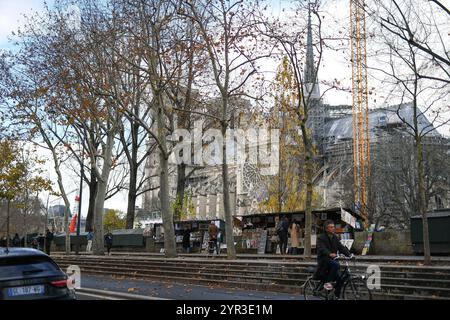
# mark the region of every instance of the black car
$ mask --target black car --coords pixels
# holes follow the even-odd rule
[[[22,248],[0,248],[0,300],[43,300],[47,299],[58,300],[71,300],[75,299],[74,292],[67,287],[67,276],[53,260],[47,255],[39,250]]]

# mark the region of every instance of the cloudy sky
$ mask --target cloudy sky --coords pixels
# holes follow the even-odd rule
[[[12,48],[8,42],[8,38],[12,32],[18,28],[24,22],[23,14],[30,14],[44,10],[44,0],[20,0],[16,1],[6,0],[0,0],[0,50]],[[344,47],[339,50],[325,50],[323,60],[319,74],[319,79],[331,82],[335,79],[339,79],[344,87],[350,87],[351,83],[351,67],[349,61],[349,49]],[[324,33],[332,33],[338,30],[345,30],[349,23],[349,0],[325,0],[324,17]],[[351,94],[331,89],[324,97],[324,101],[334,105],[343,104],[351,104]],[[284,8],[288,9],[290,6],[287,0],[271,0],[272,6],[270,10],[274,16],[282,18],[288,16],[287,11],[283,11],[279,8]],[[105,207],[114,208],[126,211],[126,205],[127,201],[126,194],[120,194],[113,199],[106,202]],[[377,88],[371,98],[371,108],[382,106],[389,102],[384,97],[383,92],[378,92]],[[71,174],[67,171],[67,190],[71,191],[77,188],[78,182],[75,174]],[[440,132],[448,135],[450,131],[448,127],[440,129]],[[375,79],[369,78],[370,86],[383,87],[375,85]],[[85,200],[82,211],[84,215],[87,210],[87,203]],[[87,188],[83,193],[84,200],[88,198]],[[54,204],[62,203],[62,200],[55,200]],[[53,0],[46,0],[49,5],[53,4]],[[50,172],[50,178],[55,179],[54,174]],[[267,68],[274,69],[277,65],[272,65]],[[70,199],[74,198],[75,194],[71,194]],[[377,100],[376,104],[373,100]]]
[[[11,49],[9,42],[11,32],[17,30],[24,21],[23,15],[29,15],[35,12],[41,12],[44,8],[44,0],[21,0],[17,1],[5,0],[0,0],[0,49]],[[329,80],[333,80],[338,73],[343,79],[345,74],[347,79],[350,79],[349,69],[349,65],[345,63],[346,55],[327,55],[324,59],[323,68],[320,75],[330,75]],[[107,201],[104,207],[115,208],[126,212],[127,197],[126,193],[122,193]],[[332,100],[334,104],[339,104],[343,103],[347,104],[351,103],[351,96],[345,93],[339,92],[329,92],[325,98],[327,100]],[[76,190],[78,185],[78,179],[75,174],[69,170],[65,170],[65,187],[68,192]],[[346,15],[347,10],[343,9],[339,2],[345,2],[339,0],[329,1],[331,4],[331,10],[335,15],[335,22],[339,19],[349,19]],[[282,17],[285,13],[279,9],[283,7],[289,8],[288,2],[284,0],[272,0],[272,6],[271,10],[272,14],[278,17]],[[51,204],[63,204],[62,199],[50,198]],[[49,177],[52,181],[56,181],[56,177],[52,170],[49,170]],[[87,211],[87,201],[83,202],[82,215],[84,216]],[[88,199],[88,188],[83,189],[83,198]],[[69,198],[73,202],[76,193],[72,193]],[[51,5],[54,0],[46,0],[47,4]],[[275,65],[267,68],[272,69],[276,67]],[[43,156],[51,157],[43,152]],[[136,205],[142,205],[139,201]]]

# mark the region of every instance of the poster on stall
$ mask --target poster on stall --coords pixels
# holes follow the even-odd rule
[[[205,250],[206,253],[208,253],[209,247],[209,234],[208,232],[204,232],[204,236],[203,240],[202,249]]]
[[[367,240],[365,243],[364,247],[362,251],[362,255],[367,255],[369,251],[373,236],[373,232],[369,232]]]
[[[341,208],[341,220],[352,226],[354,229],[356,226],[356,218],[348,212],[345,210]]]
[[[260,242],[259,240],[258,252],[256,253],[261,254],[265,254],[266,247],[267,241],[267,230],[264,230],[261,235]]]
[[[350,250],[354,242],[354,240],[352,239],[347,239],[343,240],[340,240],[340,241],[346,248]]]

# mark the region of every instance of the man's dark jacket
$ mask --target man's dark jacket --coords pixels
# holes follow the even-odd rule
[[[327,233],[323,233],[317,237],[317,244],[316,246],[317,250],[317,254],[318,268],[316,273],[316,277],[321,279],[325,278],[328,272],[329,261],[331,261],[330,254],[333,253],[337,254],[338,252],[347,256],[351,255],[350,251],[343,245],[342,245],[340,241],[336,235],[334,235],[330,238]]]
[[[112,247],[113,241],[113,237],[111,233],[107,233],[104,237],[105,242],[107,247],[109,246]]]
[[[191,230],[184,230],[182,242],[183,247],[186,248],[190,247],[190,236]]]

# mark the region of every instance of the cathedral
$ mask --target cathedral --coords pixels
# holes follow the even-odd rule
[[[339,105],[335,106],[322,103],[318,79],[315,68],[311,16],[308,20],[306,57],[304,75],[305,91],[309,93],[312,102],[309,109],[307,125],[311,131],[316,150],[316,160],[319,168],[314,177],[315,191],[320,195],[322,208],[353,207],[353,142],[352,105]],[[369,124],[372,162],[375,167],[372,171],[381,177],[385,174],[392,176],[381,164],[389,163],[389,170],[400,176],[405,159],[400,158],[405,154],[393,155],[401,149],[395,145],[404,146],[408,133],[408,128],[404,121],[412,123],[413,111],[411,104],[405,104],[370,110],[369,115]],[[224,219],[222,177],[222,165],[200,167],[187,165],[185,189],[190,196],[190,204],[192,208],[189,219]],[[268,189],[264,182],[271,177],[261,176],[261,167],[246,160],[242,163],[229,165],[230,193],[231,208],[233,216],[242,216],[259,213],[260,203],[268,198]],[[143,198],[142,208],[139,212],[136,220],[144,221],[144,224],[159,221],[161,217],[158,190],[146,192]],[[449,140],[443,137],[434,129],[422,140],[429,150],[439,148],[450,154]],[[145,170],[147,177],[150,177],[149,187],[156,187],[159,183],[158,153],[154,152],[148,159]],[[434,194],[429,201],[431,210],[443,207],[450,207],[450,192],[442,188],[442,191]],[[254,125],[254,119],[239,112],[233,122],[235,127],[244,130]],[[177,165],[171,165],[170,198],[175,200],[177,189]],[[383,210],[394,212],[415,210],[402,203],[388,203]],[[419,118],[419,128],[428,128],[433,126],[423,114]],[[372,180],[372,188],[386,189],[382,184],[385,178]],[[264,149],[274,142],[267,141],[267,146],[257,146]],[[374,211],[382,211],[376,203]],[[239,104],[250,104],[243,99]],[[386,150],[387,146],[391,146],[391,150]],[[411,139],[407,144],[412,145]]]

